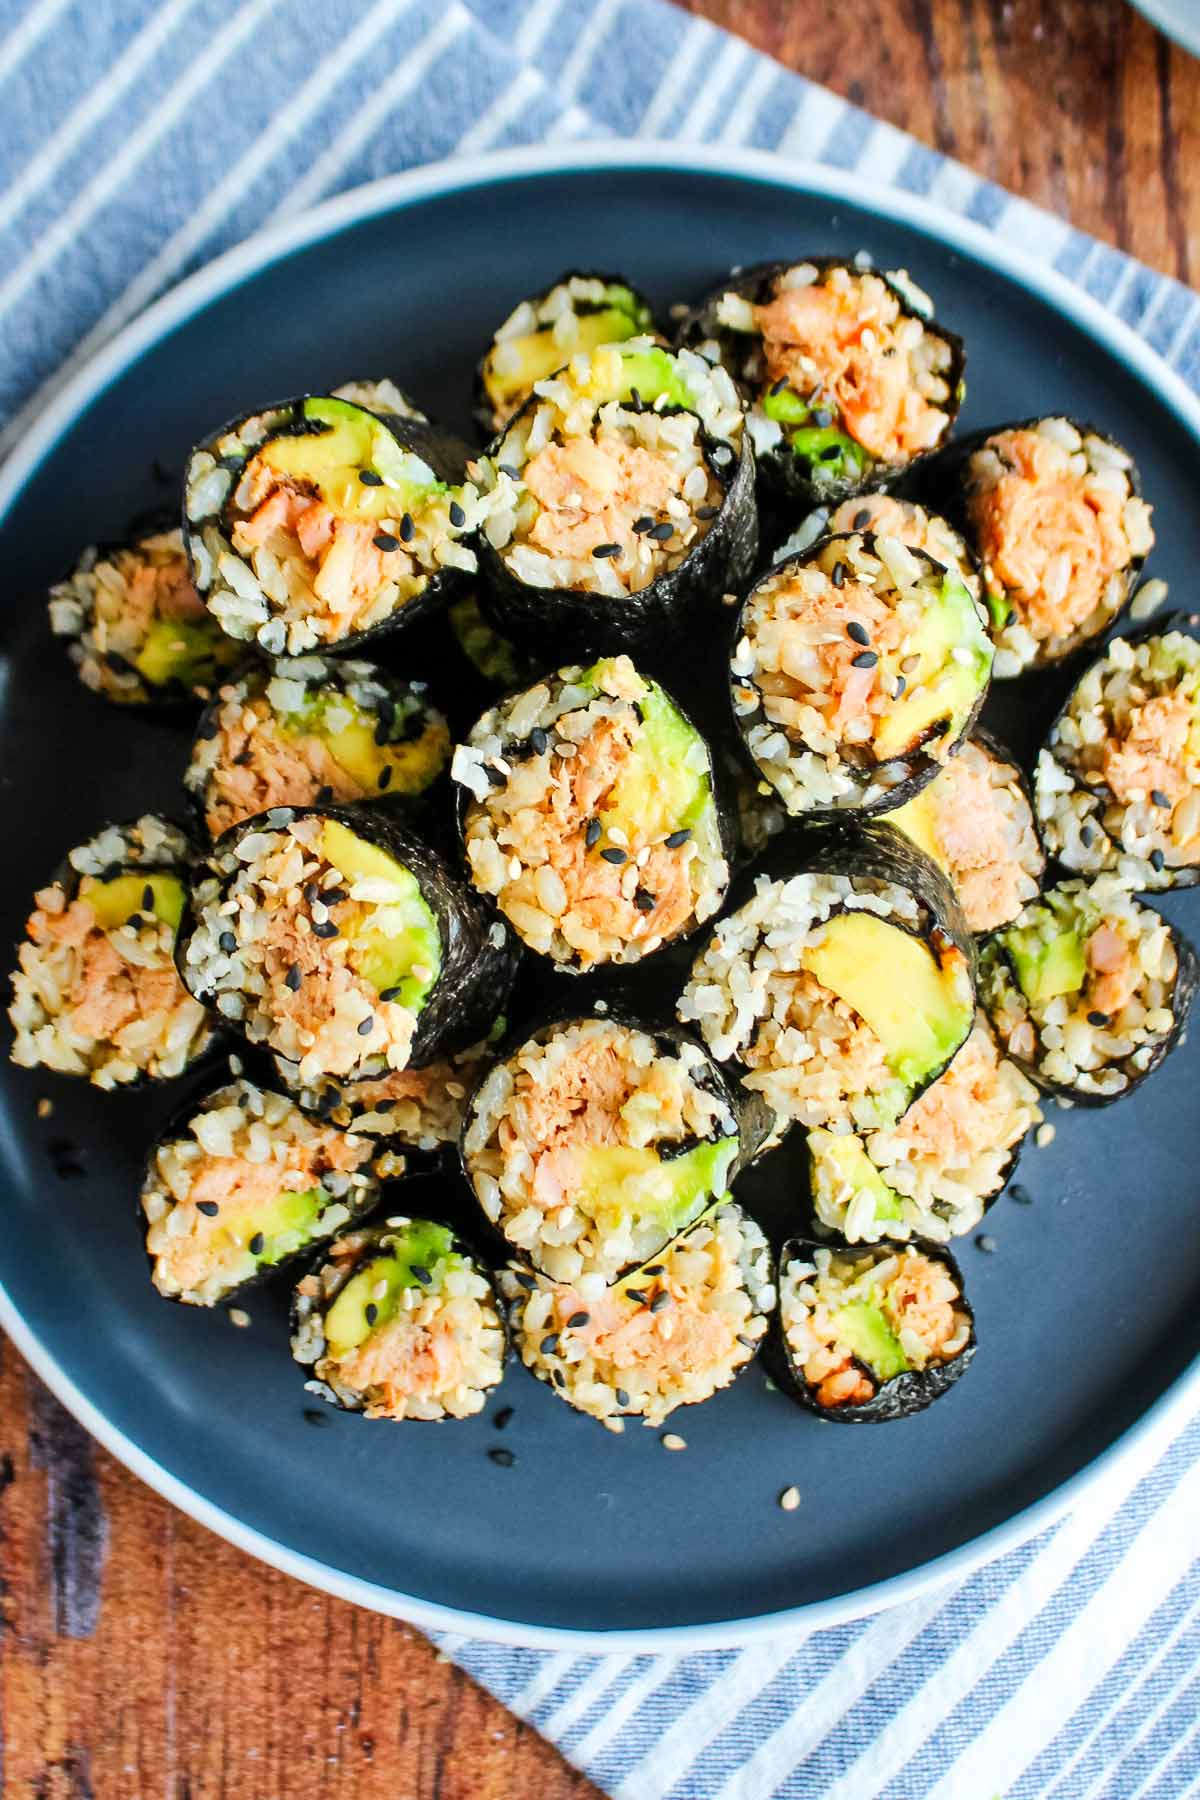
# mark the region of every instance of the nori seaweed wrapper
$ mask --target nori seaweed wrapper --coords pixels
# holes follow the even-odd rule
[[[899,302],[903,315],[919,319],[925,329],[947,343],[952,357],[945,378],[951,394],[944,406],[949,418],[942,439],[951,431],[965,392],[965,348],[961,338],[915,307],[904,287],[880,268],[858,266],[853,258],[829,255],[765,262],[732,272],[686,313],[676,332],[676,344],[699,350],[706,344],[717,344],[722,362],[745,392],[748,407],[753,405],[758,395],[741,373],[751,334],[735,331],[718,323],[716,308],[724,295],[734,293],[756,306],[770,301],[774,281],[791,268],[807,262],[818,270],[818,280],[840,267],[856,278],[869,273],[881,279]],[[757,464],[765,488],[801,507],[832,506],[866,489],[886,489],[901,481],[930,451],[893,466],[862,453],[862,472],[851,477],[815,473],[812,465],[793,451],[785,436],[777,445],[757,450]]]
[[[351,833],[389,855],[412,874],[436,923],[441,951],[440,970],[420,1010],[406,1067],[419,1068],[436,1058],[463,1049],[485,1035],[504,1007],[515,976],[520,951],[506,922],[470,888],[456,878],[441,857],[388,814],[365,803],[357,807],[314,807],[276,808],[241,822],[221,836],[195,870],[190,898],[177,940],[176,960],[189,991],[187,949],[195,924],[195,909],[202,886],[211,880],[222,890],[231,877],[219,868],[225,855],[251,832],[283,829],[294,820],[309,817],[336,821]]]
[[[967,1299],[958,1262],[945,1247],[915,1238],[891,1246],[886,1239],[875,1245],[845,1246],[834,1240],[824,1241],[795,1237],[784,1242],[778,1259],[780,1296],[765,1350],[765,1359],[780,1387],[797,1403],[820,1418],[837,1423],[883,1423],[916,1415],[946,1393],[959,1379],[974,1356],[977,1346],[973,1309]],[[958,1304],[970,1318],[970,1336],[963,1350],[948,1362],[928,1364],[924,1370],[908,1369],[879,1384],[875,1395],[866,1402],[828,1407],[821,1405],[793,1360],[782,1325],[782,1290],[786,1266],[795,1256],[812,1263],[814,1252],[821,1249],[857,1254],[893,1247],[899,1252],[910,1247],[948,1268],[958,1290]],[[855,1358],[855,1362],[870,1379],[876,1379],[871,1370]]]

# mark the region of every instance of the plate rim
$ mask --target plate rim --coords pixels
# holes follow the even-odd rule
[[[0,468],[0,526],[43,460],[86,407],[149,348],[206,306],[278,260],[380,214],[478,187],[564,173],[643,168],[747,180],[870,208],[917,228],[1021,284],[1097,339],[1167,405],[1200,445],[1200,398],[1133,329],[1058,270],[1001,241],[996,233],[925,198],[855,173],[758,150],[633,140],[540,145],[435,162],[360,186],[249,236],[174,287],[128,324],[58,388]],[[179,1510],[258,1560],[336,1597],[424,1628],[537,1648],[629,1652],[735,1647],[857,1619],[959,1579],[1049,1527],[1153,1439],[1165,1442],[1200,1397],[1200,1356],[1107,1449],[1039,1500],[967,1542],[887,1579],[847,1593],[766,1614],[698,1624],[608,1630],[514,1622],[427,1600],[337,1570],[262,1533],[189,1486],[118,1430],[67,1374],[0,1284],[0,1326],[60,1402],[112,1456]]]

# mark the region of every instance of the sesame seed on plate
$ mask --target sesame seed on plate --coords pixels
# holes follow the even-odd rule
[[[791,1485],[782,1491],[778,1498],[778,1504],[782,1510],[790,1512],[799,1508],[801,1496],[797,1486]]]

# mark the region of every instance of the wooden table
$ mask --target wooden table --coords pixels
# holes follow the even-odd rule
[[[4,1794],[40,1800],[293,1800],[352,1795],[357,1800],[584,1800],[596,1790],[405,1627],[326,1598],[262,1567],[181,1516],[94,1447],[5,1344],[0,1384],[0,1552],[5,1630],[0,1641]],[[1118,0],[689,0],[690,7],[1005,185],[1186,281],[1200,276],[1200,184],[1182,177],[1200,166],[1200,64],[1168,44]]]

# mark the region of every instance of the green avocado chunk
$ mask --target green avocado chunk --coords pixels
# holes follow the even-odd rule
[[[1009,958],[1022,992],[1032,1004],[1042,1004],[1062,995],[1078,992],[1084,985],[1086,977],[1085,946],[1079,930],[1065,924],[1051,936],[1040,925],[1013,928],[1001,934],[1001,942]]]
[[[662,398],[668,406],[694,411],[696,403],[679,364],[671,352],[655,347],[620,349],[621,379],[609,396],[627,403],[635,390],[644,404],[651,405]]]
[[[175,682],[191,687],[214,682],[220,670],[229,667],[240,654],[240,647],[226,636],[214,621],[156,619],[151,625],[140,651],[134,660],[134,667],[148,684],[159,688]]]
[[[644,724],[612,790],[609,803],[601,816],[606,830],[618,825],[631,841],[654,843],[681,829],[694,829],[713,802],[707,750],[701,737],[656,684],[649,682],[637,702]],[[584,672],[583,681],[595,686],[605,667],[602,661]]]
[[[351,945],[350,962],[355,971],[375,989],[413,1011],[419,1011],[437,979],[441,966],[441,947],[436,920],[410,870],[335,820],[326,820],[322,832],[321,853],[350,882],[383,881],[393,890],[386,902],[373,904],[358,921],[342,928]]]
[[[553,376],[572,356],[626,340],[650,329],[653,323],[647,310],[639,304],[629,289],[614,285],[606,289],[607,305],[576,313],[576,334],[571,344],[565,348],[555,335],[553,327],[547,324],[525,335],[506,339],[489,353],[485,366],[487,387],[494,402],[504,406],[529,393],[537,382]],[[498,368],[497,350],[502,348],[505,353]]]
[[[630,1216],[656,1219],[666,1235],[674,1235],[726,1189],[729,1170],[739,1149],[735,1137],[702,1143],[677,1156],[663,1159],[652,1147],[599,1146],[578,1153],[578,1189],[575,1203],[601,1224],[614,1228]]]
[[[875,1221],[900,1221],[903,1215],[900,1197],[888,1186],[858,1137],[852,1134],[839,1135],[823,1130],[811,1130],[808,1135],[808,1144],[814,1163],[815,1185],[830,1181],[849,1188],[855,1196],[865,1192],[872,1196]]]
[[[325,503],[342,518],[365,521],[401,518],[404,513],[416,511],[433,496],[449,491],[421,458],[401,445],[382,421],[364,408],[330,397],[312,397],[303,402],[303,419],[317,429],[297,435],[281,435],[267,440],[256,453],[273,470],[313,483]]]
[[[973,599],[959,577],[948,573],[942,582],[939,599],[928,606],[917,628],[905,644],[905,663],[913,655],[920,656],[920,666],[909,675],[906,695],[892,704],[880,722],[873,747],[882,762],[911,751],[935,733],[953,739],[959,735],[990,675],[995,650]]]
[[[396,1316],[404,1289],[429,1285],[414,1271],[419,1269],[425,1277],[432,1276],[438,1265],[461,1260],[453,1250],[450,1230],[432,1221],[416,1220],[398,1228],[384,1240],[385,1248],[366,1262],[346,1283],[325,1315],[325,1335],[330,1352],[336,1357],[347,1353]],[[367,1306],[374,1310],[368,1319]]]
[[[880,1305],[863,1299],[850,1302],[838,1311],[834,1322],[838,1337],[852,1355],[866,1366],[882,1383],[910,1368],[908,1360]]]

